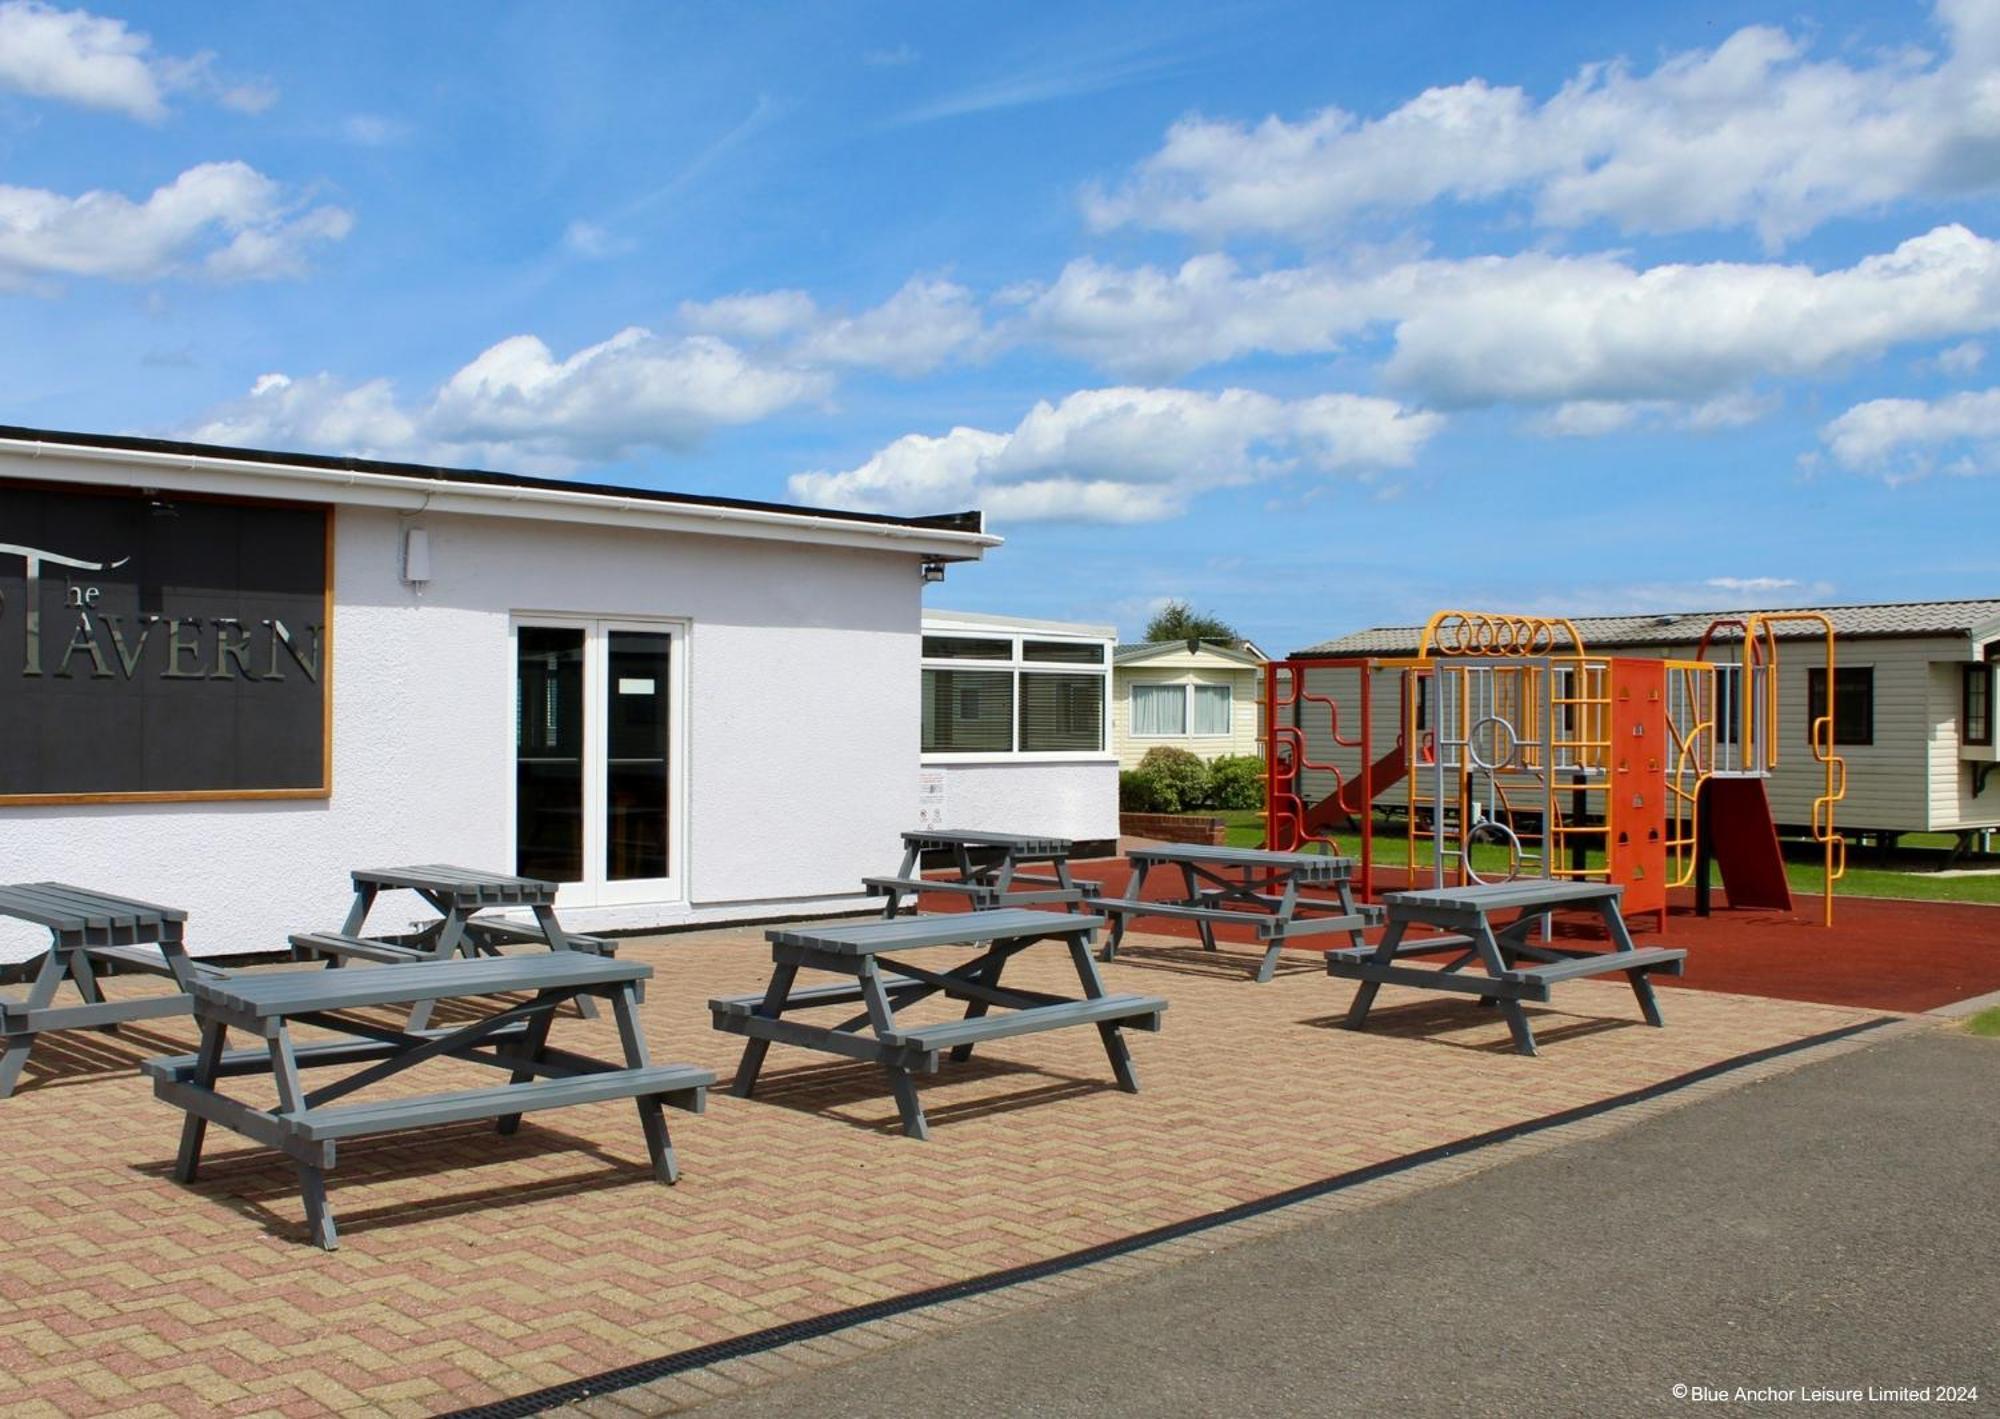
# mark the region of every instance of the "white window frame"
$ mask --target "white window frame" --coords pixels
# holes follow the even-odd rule
[[[509,679],[518,674],[518,630],[525,626],[581,629],[585,637],[583,697],[583,881],[560,884],[558,908],[585,908],[636,903],[682,905],[688,903],[688,747],[686,713],[692,623],[686,619],[558,613],[524,612],[509,617]],[[609,685],[608,635],[613,631],[669,635],[669,841],[667,877],[613,881],[606,874],[608,775],[603,717]],[[513,758],[516,730],[510,718],[506,816],[509,864],[518,850],[518,812]]]
[[[1116,757],[1111,748],[1112,662],[1113,643],[1101,637],[1040,630],[964,626],[948,623],[924,623],[920,637],[1007,642],[1008,658],[960,658],[920,656],[920,670],[990,671],[1009,674],[1011,750],[921,751],[921,762],[928,765],[1041,762],[1113,762]],[[1021,748],[1020,675],[1024,672],[1098,676],[1102,679],[1100,745],[1097,750],[1026,750]],[[1102,660],[1097,665],[1024,659],[1024,642],[1054,642],[1092,646],[1101,650]]]
[[[1234,739],[1234,684],[1209,681],[1187,681],[1178,683],[1184,694],[1184,732],[1176,734],[1142,733],[1130,727],[1137,724],[1136,693],[1139,689],[1175,688],[1175,682],[1163,681],[1135,680],[1128,685],[1127,708],[1128,737],[1164,743],[1184,739],[1218,741]],[[1195,732],[1195,691],[1198,686],[1213,689],[1222,689],[1229,695],[1230,705],[1227,729],[1218,733],[1203,734]]]

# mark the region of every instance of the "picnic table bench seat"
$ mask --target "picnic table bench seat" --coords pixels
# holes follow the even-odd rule
[[[493,1117],[510,1134],[525,1113],[618,1099],[634,1100],[657,1181],[676,1182],[679,1172],[662,1112],[666,1106],[701,1112],[714,1074],[691,1064],[653,1064],[637,1017],[638,994],[652,967],[577,950],[543,954],[418,961],[347,970],[244,971],[195,982],[190,995],[202,1038],[199,1051],[145,1062],[157,1097],[185,1111],[176,1175],[183,1182],[195,1179],[207,1126],[215,1122],[289,1155],[297,1166],[310,1235],[324,1249],[338,1244],[323,1181],[339,1140]],[[505,1085],[346,1102],[348,1095],[437,1057],[495,1067],[510,1076]],[[587,994],[610,1003],[624,1051],[622,1064],[548,1046],[547,1035],[558,1007]],[[458,998],[521,995],[531,997],[455,1028],[394,1027],[354,1018],[348,1012]],[[259,1073],[273,1076],[278,1105],[262,1109],[216,1090],[222,1078]],[[364,1066],[308,1092],[300,1072],[342,1065]],[[226,1049],[231,1027],[264,1037],[262,1049]],[[289,1030],[296,1021],[341,1036],[294,1043]]]
[[[430,953],[420,948],[335,932],[295,933],[289,937],[293,958],[300,961],[325,960],[337,965],[352,958],[386,964],[400,964],[430,960]]]
[[[1028,1010],[917,1025],[883,1033],[882,1040],[932,1054],[970,1044],[1070,1025],[1114,1022],[1155,1033],[1161,1028],[1162,1001],[1156,997],[1122,994],[1041,1006]]]

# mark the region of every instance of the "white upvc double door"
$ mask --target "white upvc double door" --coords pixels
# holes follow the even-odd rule
[[[513,815],[515,872],[564,884],[558,905],[586,906],[679,901],[685,898],[686,822],[685,728],[686,623],[677,621],[521,615],[513,623],[516,722]]]

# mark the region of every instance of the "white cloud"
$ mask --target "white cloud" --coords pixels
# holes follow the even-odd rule
[[[1941,373],[1951,377],[1962,378],[1975,372],[1983,362],[1986,354],[1984,345],[1976,341],[1964,341],[1940,351],[1930,363]]]
[[[818,307],[810,295],[800,290],[785,289],[723,297],[709,302],[682,302],[678,312],[681,322],[692,330],[765,344],[808,328],[818,319]]]
[[[1739,594],[1766,594],[1771,592],[1789,590],[1801,586],[1797,579],[1768,576],[1742,577],[1728,576],[1708,577],[1703,584],[1708,587]]]
[[[200,91],[226,107],[249,113],[261,112],[276,101],[276,89],[262,80],[230,84],[216,77],[211,53],[179,58],[152,55],[150,37],[127,28],[122,21],[79,10],[61,10],[37,0],[0,0],[0,87],[29,95],[122,113],[152,123],[166,116],[166,94],[177,91]]]
[[[1209,489],[1241,486],[1293,472],[1361,472],[1409,465],[1443,421],[1439,415],[1407,410],[1391,400],[1340,394],[1290,401],[1238,388],[1217,393],[1123,387],[1075,392],[1057,404],[1039,403],[1008,433],[959,427],[942,436],[907,434],[850,471],[801,473],[789,480],[792,496],[815,505],[902,512],[978,504],[999,519],[1145,522],[1181,515],[1192,498]]]
[[[212,413],[188,433],[192,439],[236,445],[313,449],[434,462],[499,462],[538,473],[569,474],[581,465],[649,448],[686,449],[719,427],[754,422],[798,402],[824,396],[831,382],[823,373],[757,361],[714,337],[663,335],[634,327],[559,361],[543,340],[525,334],[496,343],[450,377],[427,402],[403,404],[387,379],[348,384],[326,373],[299,379],[272,373],[259,379],[247,396]]]
[[[347,142],[364,147],[389,147],[404,141],[410,136],[412,126],[403,120],[372,113],[355,113],[343,118],[338,126],[339,135]]]
[[[816,363],[883,368],[906,376],[927,372],[972,343],[982,333],[982,319],[974,296],[965,287],[945,280],[918,277],[909,281],[883,304],[855,316],[828,319],[798,341],[797,356]]]
[[[563,246],[574,254],[590,260],[606,260],[636,250],[637,243],[628,238],[620,237],[602,226],[583,220],[574,220],[566,228],[563,238]]]
[[[239,161],[196,165],[139,203],[117,193],[93,191],[74,198],[44,190],[0,186],[0,286],[35,286],[63,276],[138,281],[197,271],[225,280],[269,279],[298,273],[312,245],[344,238],[353,223],[348,213],[335,207],[302,208],[280,185]]]
[[[718,426],[756,422],[780,409],[830,392],[828,377],[812,371],[757,363],[729,343],[707,336],[667,336],[634,327],[559,361],[539,338],[519,335],[494,345],[444,383],[425,421],[437,434],[453,442],[508,443],[555,456],[582,459],[613,457],[639,447],[689,448]]]
[[[1906,51],[1875,54],[1860,62],[1812,59],[1803,40],[1768,26],[1740,29],[1713,49],[1674,55],[1642,75],[1622,61],[1590,64],[1546,101],[1478,79],[1428,90],[1379,118],[1365,119],[1333,107],[1293,122],[1272,115],[1257,125],[1191,116],[1173,125],[1161,146],[1116,190],[1085,194],[1086,213],[1099,228],[1129,223],[1215,236],[1265,231],[1314,241],[1367,214],[1407,212],[1441,201],[1472,203],[1520,195],[1542,225],[1567,228],[1602,220],[1636,233],[1748,226],[1774,246],[1835,216],[1869,212],[1906,197],[1951,199],[2000,185],[2000,9],[1990,0],[1941,0],[1935,11],[1948,51],[1938,59]]]
[[[297,380],[277,373],[260,376],[247,397],[215,412],[187,432],[196,441],[241,447],[334,450],[360,457],[403,459],[423,457],[430,452],[413,418],[397,405],[390,382],[382,379],[347,387],[325,373]]]
[[[1696,427],[1723,427],[1763,412],[1745,386],[1755,379],[1806,376],[1877,356],[1899,344],[1955,337],[2000,328],[2000,244],[1949,224],[1845,268],[1820,273],[1802,265],[1719,262],[1637,268],[1611,256],[1531,253],[1457,260],[1406,261],[1363,272],[1322,264],[1247,274],[1226,255],[1197,256],[1174,271],[1112,268],[1086,260],[1071,263],[1054,283],[1002,293],[1019,311],[1002,329],[1009,340],[1043,342],[1121,373],[1161,376],[1253,353],[1325,353],[1386,326],[1394,343],[1384,372],[1394,384],[1441,406],[1509,402],[1585,406],[1554,416],[1558,432],[1579,432],[1631,422],[1612,405],[1649,399],[1704,406],[1685,412]]]
[[[1530,431],[1552,437],[1597,437],[1636,428],[1655,429],[1665,428],[1700,433],[1715,432],[1744,426],[1762,419],[1775,410],[1781,402],[1774,396],[1746,390],[1727,393],[1694,403],[1665,400],[1587,400],[1564,402],[1528,421]]]
[[[974,345],[985,332],[977,300],[968,288],[940,278],[915,276],[883,303],[854,315],[840,315],[822,309],[807,292],[789,289],[744,293],[705,302],[684,302],[678,309],[679,320],[690,329],[762,345],[783,344],[794,361],[819,367],[873,367],[908,376],[925,373]]]
[[[1370,280],[1346,276],[1330,267],[1289,268],[1248,276],[1225,254],[1204,254],[1169,272],[1155,267],[1119,268],[1084,258],[1070,262],[1051,285],[1023,284],[1001,293],[1001,301],[1021,308],[1008,330],[1012,338],[1039,340],[1126,377],[1168,378],[1204,365],[1259,352],[1291,355],[1324,352],[1391,312],[1392,306]]]
[[[1940,471],[1955,474],[1976,474],[2000,471],[2000,388],[1958,393],[1936,401],[1902,398],[1875,399],[1854,406],[1821,428],[1821,438],[1835,462],[1850,470],[1874,474],[1895,485]]]

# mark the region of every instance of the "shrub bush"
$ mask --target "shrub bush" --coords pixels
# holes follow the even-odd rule
[[[1261,758],[1245,756],[1221,756],[1209,764],[1206,806],[1223,810],[1243,810],[1258,809],[1264,807],[1265,765]]]
[[[1166,805],[1170,800],[1159,775],[1139,769],[1121,771],[1119,778],[1119,804],[1121,812],[1138,813],[1162,813],[1176,811]]]
[[[1150,749],[1141,761],[1137,772],[1155,779],[1162,798],[1168,801],[1166,806],[1152,811],[1171,812],[1189,812],[1204,806],[1208,791],[1208,767],[1198,755],[1187,750],[1166,746]]]

